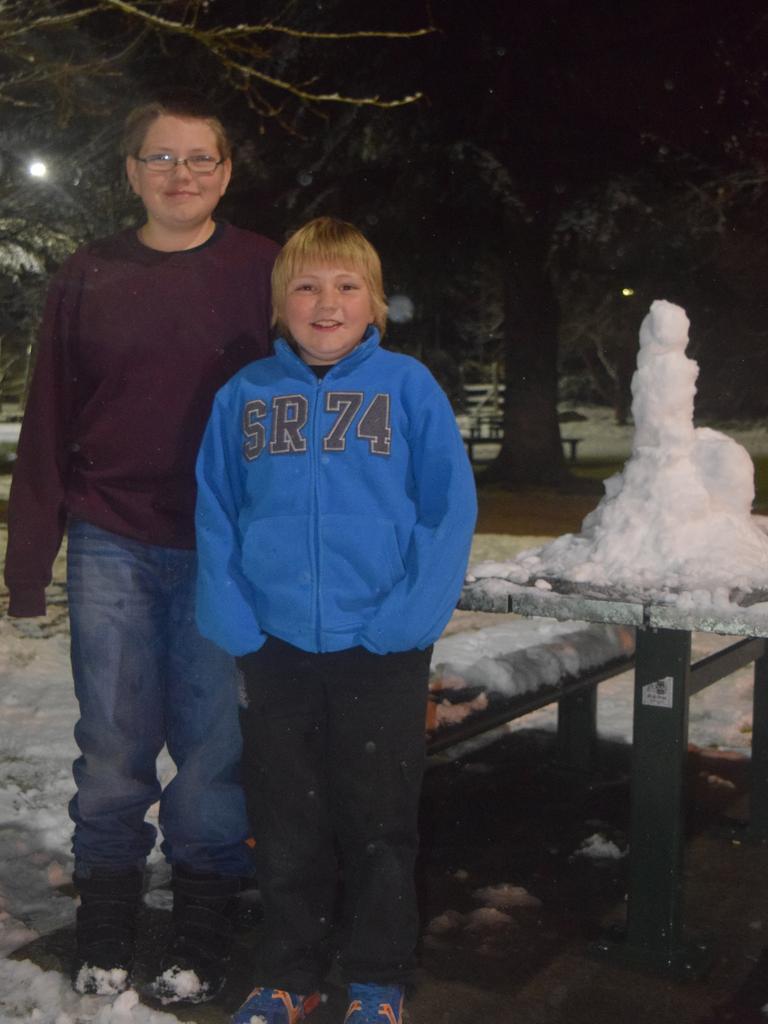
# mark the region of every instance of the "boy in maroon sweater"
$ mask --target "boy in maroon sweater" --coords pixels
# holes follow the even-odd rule
[[[38,358],[21,433],[9,507],[9,534],[5,570],[11,616],[44,615],[45,590],[65,529],[68,535],[67,577],[75,689],[81,711],[75,734],[81,753],[73,766],[77,792],[69,807],[74,827],[75,883],[80,893],[73,984],[79,992],[117,993],[130,984],[143,869],[157,832],[144,818],[149,807],[159,799],[164,854],[173,867],[174,928],[152,986],[163,1001],[209,999],[220,989],[231,933],[231,913],[241,876],[251,873],[245,811],[237,774],[240,749],[234,666],[229,658],[196,631],[194,615],[194,462],[214,393],[240,366],[269,353],[269,279],[278,246],[263,237],[214,221],[212,214],[231,177],[230,146],[219,120],[198,100],[186,97],[139,107],[127,118],[125,144],[127,177],[147,212],[143,226],[85,246],[67,261],[51,283],[41,333]],[[166,743],[178,772],[163,792],[157,778],[156,758]]]

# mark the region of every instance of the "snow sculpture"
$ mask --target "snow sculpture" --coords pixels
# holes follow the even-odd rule
[[[605,482],[605,497],[584,520],[579,535],[567,534],[541,548],[524,552],[506,568],[505,578],[519,582],[557,579],[652,593],[680,603],[710,604],[728,600],[728,594],[768,588],[768,537],[749,514],[754,497],[753,465],[743,446],[716,430],[693,427],[693,406],[698,365],[685,355],[689,322],[684,310],[668,301],[655,300],[641,326],[637,368],[632,381],[635,433],[631,456],[623,470]],[[476,577],[485,575],[480,566],[472,571]]]

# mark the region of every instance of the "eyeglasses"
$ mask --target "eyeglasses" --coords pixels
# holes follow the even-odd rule
[[[194,154],[185,158],[175,157],[168,153],[158,153],[142,157],[136,156],[136,160],[144,164],[149,171],[156,173],[169,173],[181,164],[185,165],[192,174],[199,175],[212,175],[219,166],[223,163],[224,159],[218,159],[208,154]]]

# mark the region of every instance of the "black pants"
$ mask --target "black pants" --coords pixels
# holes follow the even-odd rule
[[[305,994],[315,989],[322,979],[331,945],[338,947],[343,974],[347,982],[403,983],[411,969],[418,928],[413,868],[418,848],[417,817],[425,754],[424,732],[430,649],[377,656],[360,647],[335,653],[309,654],[271,637],[261,650],[238,660],[245,677],[248,706],[240,712],[244,742],[243,773],[247,805],[256,842],[257,873],[264,904],[266,934],[265,975],[257,983]],[[336,914],[340,865],[343,877],[341,912]]]

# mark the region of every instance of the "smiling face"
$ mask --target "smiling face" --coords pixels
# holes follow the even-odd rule
[[[186,164],[177,164],[171,171],[163,173],[151,170],[137,158],[165,152],[176,158],[186,158],[195,154],[208,154],[220,160],[221,155],[215,131],[204,119],[164,115],[158,117],[150,124],[138,153],[126,158],[126,169],[131,186],[145,206],[147,217],[144,240],[150,245],[157,243],[158,248],[185,248],[204,241],[213,230],[212,213],[226,190],[231,174],[231,162],[227,159],[209,175],[192,174]]]
[[[357,346],[374,318],[370,291],[365,279],[358,271],[334,264],[311,264],[302,268],[302,272],[289,280],[281,319],[287,327],[303,360],[310,365],[326,365],[336,363]]]

